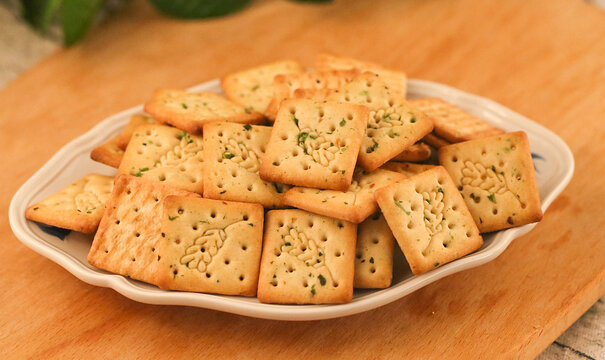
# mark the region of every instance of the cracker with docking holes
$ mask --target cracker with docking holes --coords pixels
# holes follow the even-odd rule
[[[457,259],[476,250],[482,246],[483,240],[464,201],[445,168],[438,166],[401,182],[387,186],[376,191],[375,195],[381,210],[388,223],[414,274],[420,274]]]
[[[287,303],[304,304],[345,303],[351,301],[353,293],[354,263],[357,225],[348,222],[313,214],[300,210],[272,210],[267,213],[258,287],[258,301],[265,303]]]
[[[158,265],[157,284],[164,289],[235,295],[254,296],[257,288],[259,267],[262,245],[264,210],[260,204],[254,204],[175,196],[168,196],[164,201],[162,220],[162,236],[158,248],[161,258]]]
[[[476,223],[481,232],[489,232],[540,221],[542,217],[541,203],[528,139],[524,132],[514,132],[465,142],[442,147],[439,151],[439,161],[448,171],[461,192]]]
[[[417,143],[410,146],[404,150],[399,154],[392,159],[394,161],[403,161],[416,162],[428,160],[431,156],[431,150],[429,146],[423,143]]]
[[[135,130],[139,125],[148,124],[155,124],[156,120],[152,117],[140,114],[134,114],[131,118],[126,126],[123,130],[117,137],[117,144],[119,148],[125,150]]]
[[[282,60],[248,69],[227,75],[222,79],[221,84],[227,98],[247,109],[264,113],[275,94],[274,77],[281,74],[302,73],[305,71],[303,66],[297,61],[293,60]]]
[[[428,134],[421,140],[424,142],[429,145],[433,146],[434,148],[438,149],[443,146],[445,146],[451,144],[450,142],[438,136],[433,132]]]
[[[294,185],[343,191],[349,189],[368,117],[368,109],[364,106],[331,102],[320,102],[304,99],[291,99],[283,102],[274,125],[269,142],[260,167],[260,175],[263,180]]]
[[[417,110],[400,95],[390,90],[376,74],[366,72],[360,75],[334,92],[330,93],[324,100],[356,104],[366,106],[370,111],[365,137],[359,155],[359,162],[367,171],[372,171],[398,155],[407,148],[411,146],[431,131],[433,126],[429,118]]]
[[[262,180],[259,175],[260,165],[265,152],[265,148],[271,135],[272,127],[239,124],[222,122],[210,123],[204,127],[204,197],[206,198],[258,203],[268,208],[276,208],[283,207],[283,195],[291,186]]]
[[[433,165],[425,164],[418,164],[406,162],[399,162],[389,161],[380,168],[400,173],[408,177],[410,177],[433,168],[437,166]]]
[[[386,288],[391,285],[393,269],[393,259],[395,238],[384,217],[380,212],[376,212],[358,226],[355,264],[354,285],[355,288]]]
[[[80,232],[89,234],[94,232],[97,228],[104,212],[106,203],[112,191],[114,178],[112,177],[94,174],[89,174],[47,198],[28,207],[25,213],[27,219],[48,225]]]
[[[276,76],[274,80],[275,96],[269,104],[265,113],[270,120],[275,120],[278,111],[283,101],[294,96],[294,92],[298,89],[337,89],[354,78],[354,77],[360,73],[356,70],[339,70],[335,71],[317,72],[292,74],[285,74]]]
[[[379,65],[373,63],[350,58],[339,57],[328,54],[319,54],[316,58],[316,71],[343,70],[352,69],[356,69],[363,72],[368,71],[379,75],[388,86],[393,90],[395,90],[405,98],[406,92],[406,84],[407,80],[404,72],[387,69]]]
[[[164,89],[159,89],[154,92],[152,100],[146,103],[144,107],[145,111],[153,116],[159,121],[166,123],[193,134],[200,134],[205,123],[216,121],[225,121],[246,124],[258,124],[264,122],[264,116],[258,112],[247,109],[215,93],[209,92],[205,92],[193,93],[180,90]]]
[[[118,175],[127,174],[163,183],[197,193],[202,193],[203,187],[203,179],[202,175],[203,165],[203,140],[201,136],[191,135],[184,131],[175,128],[162,125],[140,125],[135,131],[127,148],[123,159],[118,170]]]
[[[124,151],[118,145],[118,136],[110,140],[102,145],[98,147],[93,149],[90,154],[91,159],[98,162],[102,163],[111,167],[118,168],[121,162],[124,155]]]
[[[369,172],[359,168],[355,170],[352,182],[347,191],[325,190],[313,188],[295,187],[287,191],[284,197],[284,204],[315,213],[356,223],[360,223],[377,210],[378,206],[374,198],[374,194],[375,190],[397,181],[403,180],[408,178],[400,173],[379,169]]]
[[[159,183],[141,179],[127,175],[121,175],[116,178],[114,188],[96,233],[90,250],[87,259],[90,264],[99,268],[134,279],[156,284],[159,257],[158,247],[161,236],[160,220],[162,215],[163,199],[169,195],[199,197],[199,195]]]
[[[447,141],[454,143],[499,134],[504,133],[504,131],[445,101],[438,98],[422,98],[420,99],[413,99],[409,101],[430,118],[431,118],[434,124],[434,134]]]

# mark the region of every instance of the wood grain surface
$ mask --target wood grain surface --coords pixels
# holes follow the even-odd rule
[[[143,0],[134,2],[96,28],[81,45],[55,53],[0,92],[0,142],[3,146],[0,230],[2,245],[0,253],[0,358],[319,358],[340,355],[345,358],[458,358],[462,359],[533,358],[605,293],[605,179],[605,12],[579,0],[494,1],[400,0],[343,0],[331,5],[308,5],[285,1],[257,1],[245,11],[226,18],[204,21],[180,21],[161,17]],[[298,323],[266,321],[195,308],[146,305],[129,300],[113,291],[85,284],[54,263],[26,248],[13,236],[7,221],[8,202],[18,187],[58,149],[111,114],[144,101],[157,86],[186,87],[252,65],[282,58],[298,58],[310,66],[316,53],[323,51],[357,57],[407,71],[410,76],[440,82],[495,100],[552,129],[569,144],[576,159],[576,173],[569,186],[547,211],[542,222],[529,234],[516,240],[498,259],[483,266],[447,277],[398,301],[369,312],[340,319]]]

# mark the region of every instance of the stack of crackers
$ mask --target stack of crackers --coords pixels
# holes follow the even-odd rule
[[[399,245],[414,275],[427,272],[479,249],[483,243],[481,234],[540,221],[542,212],[527,136],[522,132],[507,133],[451,104],[436,98],[406,100],[406,74],[373,64],[324,54],[318,56],[315,71],[308,73],[298,61],[280,61],[231,74],[221,79],[225,97],[211,92],[192,93],[173,89],[159,89],[145,105],[146,115],[135,115],[120,135],[92,151],[91,158],[118,169],[115,178],[91,174],[26,210],[28,220],[95,235],[88,257],[89,263],[99,268],[156,285],[164,289],[259,297],[260,302],[309,304],[350,302],[355,288],[386,288],[392,284],[394,243]],[[436,150],[439,165],[425,163]]]

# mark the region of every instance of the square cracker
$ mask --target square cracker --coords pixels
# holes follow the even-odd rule
[[[313,214],[300,210],[272,210],[267,213],[258,287],[258,301],[265,303],[291,303],[302,304],[345,303],[351,301],[353,292],[354,260],[357,225],[348,222]]]
[[[319,54],[316,58],[316,71],[343,70],[352,69],[356,69],[364,72],[367,71],[380,75],[383,80],[391,89],[396,90],[405,98],[406,92],[406,74],[403,72],[388,69],[373,63],[350,58],[336,56],[328,54]]]
[[[248,124],[256,124],[264,122],[264,116],[258,112],[247,109],[242,106],[232,102],[221,96],[215,93],[209,92],[205,92],[193,93],[180,90],[164,89],[155,90],[152,100],[146,103],[144,107],[145,111],[152,115],[159,121],[166,123],[193,134],[200,134],[205,123],[216,121],[225,121]]]
[[[103,215],[106,203],[111,193],[113,186],[113,177],[94,174],[89,174],[67,187],[39,202],[34,204],[27,208],[25,215],[27,219],[52,226],[68,229],[84,233],[92,233],[96,230]]]
[[[350,186],[357,158],[363,137],[368,115],[368,108],[359,105],[330,102],[320,102],[304,99],[293,99],[284,101],[279,111],[260,169],[260,178],[270,181],[301,186],[345,191]]]
[[[358,161],[366,170],[371,171],[379,167],[389,160],[395,157],[407,148],[411,146],[431,131],[433,127],[431,120],[425,115],[405,100],[403,96],[392,90],[385,84],[378,75],[366,72],[360,75],[334,92],[330,93],[324,100],[356,104],[366,106],[370,111],[366,132],[360,152]]]
[[[393,182],[403,180],[407,178],[405,175],[395,172],[379,169],[372,172],[368,172],[362,169],[356,169],[352,182],[347,191],[324,190],[311,188],[295,187],[287,191],[284,197],[284,204],[315,213],[356,223],[360,223],[377,210],[378,206],[374,198],[374,191]]]
[[[358,225],[355,266],[354,283],[354,288],[386,288],[391,285],[393,268],[393,258],[395,238],[386,221],[381,213],[377,212],[370,216],[365,221]]]
[[[131,118],[126,126],[123,130],[117,137],[117,144],[119,148],[125,150],[135,130],[139,125],[148,124],[155,124],[156,120],[152,117],[140,114],[134,114]]]
[[[87,259],[90,264],[99,268],[135,279],[155,284],[160,255],[158,251],[158,243],[161,237],[160,220],[162,213],[163,199],[169,195],[199,197],[199,195],[180,189],[126,175],[116,177],[114,188],[88,255]]]
[[[268,106],[266,112],[267,117],[271,120],[275,120],[278,111],[281,105],[282,101],[294,97],[294,92],[298,89],[337,89],[354,78],[360,72],[356,70],[337,70],[332,71],[277,75],[274,79],[275,93],[274,97]]]
[[[398,161],[406,161],[415,162],[428,160],[431,156],[432,152],[429,146],[423,143],[417,143],[410,146],[404,150],[399,154],[391,160]]]
[[[264,211],[262,205],[174,196],[168,196],[164,201],[162,220],[162,236],[158,248],[161,258],[158,265],[157,284],[164,289],[216,293],[220,294],[254,296],[257,288],[259,267],[262,245]]]
[[[375,193],[379,206],[387,221],[414,274],[420,274],[461,257],[481,247],[483,240],[464,201],[444,167],[438,166],[401,182],[379,189]]]
[[[271,135],[271,127],[247,125],[222,122],[207,124],[204,128],[204,197],[206,198],[258,203],[269,208],[283,207],[283,195],[289,189],[288,185],[265,181],[260,178],[259,172],[266,145]]]
[[[123,159],[118,170],[118,175],[127,174],[160,182],[194,192],[201,193],[203,189],[203,180],[202,176],[203,164],[203,140],[201,136],[191,135],[178,129],[162,125],[140,125],[135,131],[127,148]]]
[[[431,118],[434,124],[434,131],[436,135],[450,142],[454,143],[503,133],[504,131],[494,126],[441,99],[437,98],[422,98],[420,99],[413,99],[409,101],[417,107],[417,108]]]
[[[93,149],[90,154],[91,159],[98,162],[102,163],[111,167],[118,168],[121,162],[124,155],[124,150],[119,147],[118,136],[110,140],[102,145],[98,147]]]
[[[248,109],[264,113],[275,94],[274,77],[281,74],[304,73],[304,68],[298,61],[292,60],[282,60],[227,75],[222,79],[221,84],[227,98],[232,101],[241,105]]]
[[[451,144],[450,142],[438,136],[433,132],[428,134],[421,140],[424,142],[429,145],[433,146],[434,148],[438,149],[443,146],[445,146]]]
[[[384,169],[397,172],[402,174],[408,177],[410,177],[433,168],[437,166],[433,165],[425,164],[418,164],[406,162],[397,162],[389,161],[380,168]]]
[[[461,192],[476,223],[481,232],[488,232],[523,225],[541,220],[542,216],[541,204],[527,135],[523,132],[514,132],[465,142],[442,147],[439,151],[439,161],[448,171]]]

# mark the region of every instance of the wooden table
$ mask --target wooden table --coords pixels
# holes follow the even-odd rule
[[[459,1],[349,0],[330,5],[306,5],[283,1],[258,1],[248,10],[220,20],[182,22],[158,16],[145,1],[136,1],[94,30],[82,45],[55,53],[0,92],[0,144],[4,145],[0,230],[2,240],[0,290],[0,354],[2,358],[138,357],[149,358],[203,357],[284,358],[338,355],[348,358],[533,358],[605,293],[605,217],[602,211],[605,194],[605,12],[580,1]],[[186,87],[244,67],[284,57],[298,58],[310,65],[315,54],[322,51],[350,55],[406,70],[410,76],[445,83],[495,100],[549,127],[568,143],[576,156],[576,173],[569,186],[547,211],[543,221],[529,234],[515,241],[498,259],[486,265],[448,277],[387,306],[362,314],[341,319],[300,323],[265,321],[195,308],[144,305],[127,299],[112,290],[85,284],[54,263],[30,251],[13,236],[7,221],[7,204],[17,188],[59,148],[110,114],[144,101],[157,86]]]

